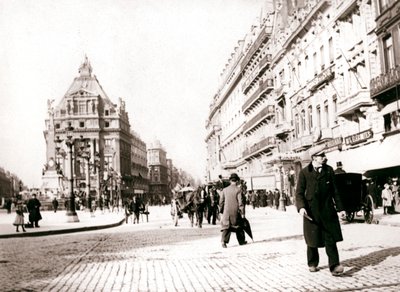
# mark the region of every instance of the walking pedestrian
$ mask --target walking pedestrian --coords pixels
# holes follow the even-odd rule
[[[384,211],[384,215],[389,214],[391,211],[393,200],[393,194],[391,190],[390,189],[390,185],[387,183],[384,184],[384,189],[383,189],[381,194],[383,205]]]
[[[244,206],[243,201],[241,188],[237,186],[237,182],[241,181],[236,173],[232,173],[229,177],[230,185],[222,190],[219,205],[221,214],[222,212],[221,225],[221,230],[222,234],[221,237],[222,247],[226,248],[230,238],[231,232],[235,232],[239,245],[243,245],[247,243],[245,240],[245,236],[243,228],[239,225],[241,218],[245,218]]]
[[[56,197],[54,197],[53,201],[52,199],[52,204],[54,212],[55,214],[57,211],[59,203]]]
[[[15,220],[13,224],[14,225],[16,226],[16,232],[19,232],[19,226],[21,226],[23,232],[27,232],[26,231],[24,227],[25,222],[24,221],[24,208],[25,208],[22,200],[20,199],[18,199],[16,205],[16,216]]]
[[[256,208],[257,202],[257,193],[253,192],[253,190],[250,190],[249,193],[249,199],[251,204],[254,210]]]
[[[133,212],[133,223],[134,225],[137,221],[137,224],[139,224],[140,206],[140,201],[135,195],[132,200],[130,210],[132,214]]]
[[[337,211],[339,211],[342,218],[345,214],[344,209],[336,188],[335,181],[334,171],[332,167],[326,164],[327,161],[324,153],[321,149],[312,154],[310,164],[300,171],[296,191],[296,204],[298,212],[303,216],[303,226],[304,236],[307,247],[307,261],[310,272],[318,272],[319,257],[318,248],[325,247],[329,263],[329,268],[333,276],[339,276],[345,271],[339,260],[339,255],[336,243],[343,240],[342,234]]]
[[[393,205],[394,209],[393,212],[395,213],[399,213],[400,211],[400,202],[399,191],[399,187],[397,183],[398,182],[398,178],[396,177],[397,178],[392,179],[392,184],[391,188],[393,196]]]
[[[8,199],[6,199],[5,203],[5,207],[7,211],[8,214],[11,214],[12,201],[9,197]]]
[[[36,194],[32,194],[32,195],[31,199],[28,200],[27,207],[29,214],[29,221],[32,225],[32,227],[40,227],[38,223],[42,218],[40,211],[41,204],[39,200],[36,198]]]

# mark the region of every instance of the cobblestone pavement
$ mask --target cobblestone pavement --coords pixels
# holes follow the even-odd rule
[[[249,244],[240,247],[233,235],[227,249],[221,248],[219,226],[204,224],[202,229],[195,227],[191,229],[187,217],[181,220],[178,227],[173,226],[167,207],[160,207],[157,211],[158,216],[151,217],[149,223],[128,224],[112,229],[73,234],[51,236],[42,238],[24,238],[4,239],[0,241],[0,282],[3,291],[267,291],[400,291],[400,227],[395,227],[360,223],[342,224],[344,241],[338,244],[339,252],[346,272],[340,277],[332,277],[327,266],[327,257],[323,249],[320,249],[321,263],[321,271],[314,273],[307,272],[305,245],[302,235],[302,220],[291,206],[286,213],[266,208],[248,209],[248,218],[252,225],[254,242],[248,237]]]

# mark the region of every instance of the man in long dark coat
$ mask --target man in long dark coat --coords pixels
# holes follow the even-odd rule
[[[29,199],[27,203],[27,207],[29,214],[29,220],[31,223],[33,228],[34,227],[40,227],[38,223],[42,218],[40,211],[41,204],[39,200],[36,198],[36,194],[34,194],[33,193],[32,198]]]
[[[296,192],[296,204],[298,212],[304,217],[303,222],[304,237],[307,245],[307,259],[310,272],[314,272],[318,271],[319,258],[318,247],[325,247],[329,260],[329,267],[332,275],[337,276],[343,273],[344,269],[340,264],[336,243],[343,240],[341,229],[337,213],[339,210],[344,217],[343,207],[336,189],[334,171],[332,167],[326,164],[326,159],[325,154],[321,149],[312,154],[312,159],[311,163],[300,171],[298,181]]]
[[[245,207],[243,203],[242,192],[241,188],[237,184],[240,180],[236,173],[232,173],[229,178],[230,184],[228,187],[224,188],[221,194],[219,205],[220,209],[222,213],[221,224],[221,229],[222,233],[221,237],[222,247],[226,248],[229,242],[231,231],[236,232],[236,236],[238,241],[240,245],[246,244],[244,231],[240,224],[240,219],[245,217]]]

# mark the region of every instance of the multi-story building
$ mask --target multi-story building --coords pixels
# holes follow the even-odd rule
[[[130,186],[128,188],[131,194],[137,194],[141,196],[145,196],[148,194],[149,188],[147,155],[147,148],[146,144],[135,131],[131,131],[132,136],[131,141],[131,168],[132,180],[126,185]]]
[[[376,103],[379,110],[377,119],[380,123],[383,131],[381,142],[376,151],[384,155],[376,155],[368,157],[369,164],[379,165],[379,170],[371,171],[369,173],[379,176],[383,173],[388,176],[400,176],[400,156],[397,148],[400,143],[400,60],[400,2],[393,0],[376,0],[376,27],[375,31],[377,40],[372,52],[374,57],[372,76],[370,83],[371,97]]]
[[[98,197],[104,192],[106,199],[116,203],[121,197],[122,178],[131,176],[131,139],[129,118],[125,106],[125,102],[119,97],[119,104],[113,103],[104,90],[97,79],[92,73],[92,66],[86,57],[79,69],[79,75],[73,81],[66,93],[54,107],[52,101],[48,101],[48,117],[45,121],[44,135],[46,142],[46,166],[43,172],[43,184],[42,189],[49,195],[68,194],[67,183],[71,170],[68,166],[73,164],[73,186],[76,191],[85,192],[86,197],[90,194]],[[65,143],[68,139],[69,135],[73,145],[72,164],[68,154],[69,150]]]
[[[159,204],[166,200],[170,199],[169,195],[170,195],[168,187],[168,173],[167,154],[160,142],[161,141],[156,140],[150,144],[147,150],[147,158],[149,174],[149,194],[150,204]]]
[[[275,0],[275,9],[267,10],[258,24],[250,29],[238,54],[240,66],[235,65],[230,74],[233,86],[223,80],[219,89],[212,102],[206,127],[208,131],[206,139],[208,147],[208,180],[215,180],[218,163],[222,170],[237,172],[246,178],[252,189],[269,189],[276,188],[292,192],[297,171],[311,160],[309,153],[315,147],[325,146],[329,163],[333,166],[341,160],[347,172],[371,173],[377,169],[400,165],[400,158],[392,148],[397,145],[398,111],[399,69],[399,30],[398,1],[384,1],[376,3],[366,0],[302,1]],[[244,145],[242,156],[228,150],[230,145]],[[377,155],[370,159],[365,159],[369,153],[393,153],[383,158]],[[238,93],[241,105],[234,103],[234,91],[239,88],[243,91]],[[225,150],[225,160],[234,163],[226,164],[218,155],[218,150]],[[236,117],[243,117],[242,125],[233,123]],[[224,121],[231,121],[231,129]],[[235,144],[231,141],[241,141]]]

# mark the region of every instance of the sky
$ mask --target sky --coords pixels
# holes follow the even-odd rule
[[[86,54],[92,64],[93,71],[109,98],[117,105],[119,96],[125,100],[132,130],[138,133],[145,143],[149,144],[156,139],[160,141],[175,166],[184,170],[197,179],[203,179],[206,165],[205,123],[208,116],[210,103],[219,86],[219,77],[238,41],[244,38],[256,20],[265,4],[265,0],[95,0],[29,0],[0,0],[0,127],[1,131],[0,156],[0,167],[17,175],[28,187],[41,187],[42,166],[46,163],[44,132],[47,115],[47,99],[54,99],[57,105],[78,73],[78,69]]]

